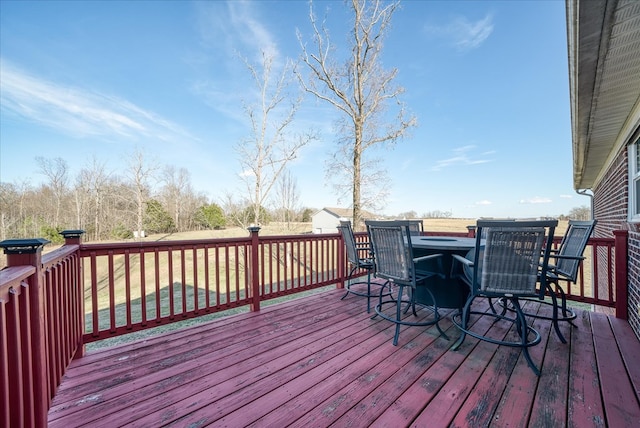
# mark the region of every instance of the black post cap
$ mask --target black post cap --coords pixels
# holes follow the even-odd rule
[[[34,253],[41,247],[51,242],[47,239],[41,238],[33,238],[31,239],[13,239],[5,240],[0,242],[0,247],[4,249],[4,254],[23,254]]]

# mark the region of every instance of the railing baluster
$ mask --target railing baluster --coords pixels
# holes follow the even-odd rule
[[[169,289],[168,287],[169,295],[169,319],[173,320],[175,313],[174,290],[174,283],[173,260],[173,251],[170,246],[168,249],[168,275]],[[156,298],[160,300],[160,294]]]
[[[114,263],[114,253],[112,249],[108,254],[108,286],[109,312],[110,320],[109,318],[110,331],[112,334],[116,332],[115,300],[115,286]]]
[[[146,293],[146,267],[145,265],[146,261],[145,252],[144,248],[142,248],[139,255],[140,273],[140,299],[141,321],[141,325],[146,327],[147,323],[147,316]]]
[[[132,303],[131,292],[131,277],[128,273],[125,276],[125,302],[126,324],[126,328],[130,331],[132,328],[132,312],[131,307]],[[124,260],[125,272],[131,272],[131,268],[130,257],[131,255],[129,250],[125,250],[124,255]]]
[[[181,271],[181,297],[182,309],[181,313],[186,317],[187,307],[187,290],[186,265],[185,248],[183,245],[180,249]]]
[[[192,248],[192,256],[193,262],[192,269],[193,273],[192,278],[193,276],[192,282],[193,288],[194,302],[194,313],[197,314],[199,313],[199,295],[198,272],[198,251],[194,245]]]

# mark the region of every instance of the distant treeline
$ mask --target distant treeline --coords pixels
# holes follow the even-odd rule
[[[74,177],[70,177],[68,165],[62,158],[50,159],[37,158],[41,173],[46,177],[45,183],[35,186],[27,181],[16,183],[0,182],[0,239],[29,238],[40,237],[61,243],[62,237],[57,233],[66,229],[80,229],[86,231],[85,240],[122,239],[132,237],[135,231],[143,231],[147,234],[222,228],[229,226],[244,226],[254,223],[311,221],[313,209],[303,208],[297,210],[274,208],[263,208],[257,222],[247,202],[226,196],[226,201],[218,203],[210,201],[204,194],[193,189],[189,173],[186,169],[146,167],[142,157],[132,162],[122,174],[107,171],[104,165],[95,161]]]

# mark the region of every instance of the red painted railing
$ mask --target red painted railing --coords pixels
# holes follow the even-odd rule
[[[83,353],[83,345],[88,342],[242,306],[258,311],[262,301],[332,284],[342,287],[346,270],[345,251],[339,235],[260,236],[254,229],[249,237],[215,240],[98,244],[80,244],[80,234],[67,234],[65,246],[41,257],[42,246],[33,251],[7,254],[7,267],[0,271],[0,426],[45,427],[50,402],[71,359]],[[626,234],[622,232],[609,239],[595,238],[590,240],[587,255],[592,261],[591,280],[582,272],[576,284],[565,284],[564,288],[571,300],[615,307],[617,316],[626,316]],[[357,240],[366,240],[366,234],[357,234]],[[469,236],[463,233],[451,236]]]
[[[259,310],[261,301],[342,282],[339,253],[341,249],[338,235],[302,235],[270,237],[259,237],[257,230],[249,237],[211,240],[100,244],[81,245],[79,255],[83,262],[86,309],[84,344],[95,341],[157,326],[248,305],[253,310]]]
[[[78,245],[70,244],[41,257],[42,245],[32,242],[29,248],[15,251],[7,256],[9,267],[0,271],[0,409],[0,426],[13,427],[46,427],[47,411],[66,368],[82,344],[82,305],[83,297],[80,279],[80,266],[78,260]]]

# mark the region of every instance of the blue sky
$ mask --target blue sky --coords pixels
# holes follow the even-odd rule
[[[307,1],[233,1],[229,2],[147,1],[115,2],[1,1],[0,6],[0,99],[0,181],[8,182],[30,181],[34,186],[45,179],[38,171],[35,156],[66,159],[72,176],[95,157],[116,173],[124,172],[129,154],[141,149],[149,161],[189,170],[194,188],[219,203],[227,192],[241,194],[241,166],[232,145],[251,134],[241,104],[250,97],[250,75],[235,53],[255,60],[263,48],[274,52],[280,60],[298,58],[300,51],[296,28],[308,42],[312,39]],[[454,217],[525,217],[567,214],[572,208],[589,204],[589,199],[573,192],[565,7],[564,1],[404,1],[394,16],[384,47],[383,66],[400,70],[396,82],[406,89],[402,99],[419,124],[391,150],[380,152],[391,179],[391,194],[383,213],[451,211]],[[320,139],[304,149],[289,169],[297,181],[303,207],[340,206],[331,186],[325,184],[325,163],[337,143],[331,130],[337,112],[307,96],[294,125],[301,130],[311,127],[320,130]],[[347,47],[348,9],[343,1],[316,1],[316,16],[327,15],[333,41],[343,48]]]

